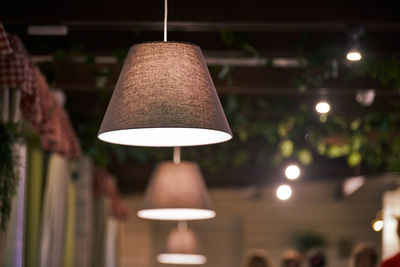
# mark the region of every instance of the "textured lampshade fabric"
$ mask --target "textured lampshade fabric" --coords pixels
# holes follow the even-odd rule
[[[189,228],[184,230],[174,229],[168,234],[167,241],[166,253],[187,254],[198,254],[199,252],[198,242],[196,234],[190,229]]]
[[[193,44],[173,42],[151,42],[134,45],[130,49],[100,128],[98,138],[104,141],[126,145],[149,146],[163,146],[167,147],[200,145],[223,142],[231,139],[232,135],[213,83],[200,48]]]
[[[200,254],[199,249],[197,237],[193,231],[189,229],[180,230],[178,229],[173,229],[169,234],[167,238],[167,242],[165,251],[157,256],[157,260],[162,263],[173,264],[187,264],[191,265],[200,264],[204,264],[207,260],[204,255]]]
[[[179,164],[174,164],[173,162],[167,161],[159,164],[154,171],[147,188],[143,208],[138,212],[138,216],[146,219],[171,220],[183,220],[206,219],[214,217],[215,213],[211,204],[207,191],[200,169],[196,163],[184,161]]]

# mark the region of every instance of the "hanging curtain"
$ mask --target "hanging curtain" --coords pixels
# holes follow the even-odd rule
[[[63,267],[73,267],[74,261],[75,229],[75,210],[76,192],[76,188],[75,181],[72,179],[69,180],[68,193],[68,199],[67,220],[66,233],[65,242],[66,240],[65,246],[64,263]]]
[[[105,263],[105,267],[116,267],[117,265],[117,256],[118,258],[117,252],[118,244],[117,240],[118,236],[118,223],[117,219],[112,216],[108,216],[107,223],[106,239],[105,244],[106,242]]]
[[[26,260],[25,267],[37,267],[39,263],[40,233],[40,224],[42,200],[42,189],[44,174],[44,158],[43,151],[39,146],[39,140],[31,140],[29,147],[28,166],[27,191],[26,202],[26,221],[25,256]]]
[[[47,183],[45,191],[42,216],[40,262],[40,267],[48,267],[63,266],[65,243],[66,219],[67,221],[68,192],[70,177],[69,163],[68,163],[67,159],[57,154],[52,154],[49,160],[47,176]]]
[[[76,186],[75,213],[75,241],[74,266],[86,266],[90,267],[92,263],[92,234],[93,212],[93,166],[91,160],[87,157],[83,157],[78,163],[77,169]]]
[[[6,31],[5,30],[2,23],[0,21],[0,56],[5,56],[11,54],[13,51],[9,42]]]
[[[24,219],[25,215],[25,194],[26,172],[26,165],[27,153],[26,144],[22,143],[16,143],[14,147],[14,151],[16,156],[16,171],[19,180],[16,193],[12,201],[11,217],[8,228],[7,235],[7,240],[5,260],[4,267],[23,267],[24,259],[24,237],[25,223]]]
[[[0,102],[1,114],[0,118],[3,123],[4,123],[8,122],[9,116],[9,89],[7,88],[1,88],[0,93]],[[4,261],[5,252],[7,241],[7,231],[4,231],[0,230],[0,263],[1,265]],[[2,35],[2,30],[1,32],[2,26],[0,22],[0,38],[5,39]],[[1,48],[0,52],[5,50],[2,49]]]
[[[108,214],[107,207],[107,198],[103,196],[95,196],[93,203],[93,222],[92,227],[93,231],[92,248],[92,267],[104,267],[105,240],[106,226],[107,212]]]

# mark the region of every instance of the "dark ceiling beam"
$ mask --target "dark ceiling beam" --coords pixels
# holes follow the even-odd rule
[[[345,32],[349,25],[345,23],[338,23],[312,22],[308,23],[302,22],[281,23],[275,22],[270,23],[264,22],[207,22],[185,21],[168,21],[168,31],[197,32],[212,32],[226,30],[237,32]],[[162,31],[163,25],[162,21],[77,21],[73,20],[71,21],[61,21],[58,23],[68,26],[69,30],[74,31],[158,31]],[[400,23],[363,23],[362,25],[367,32],[400,32]],[[16,26],[38,24],[49,24],[43,21],[11,20],[5,22],[6,25]]]
[[[377,81],[365,78],[354,78],[349,81],[345,81],[341,78],[326,80],[324,84],[317,88],[310,88],[301,94],[300,90],[293,84],[294,78],[299,77],[301,69],[297,68],[243,67],[234,67],[232,73],[232,84],[218,78],[217,73],[213,73],[213,79],[218,93],[223,94],[231,93],[269,95],[318,95],[331,94],[344,96],[347,95],[354,95],[359,89],[375,89],[378,95],[387,96],[399,96],[397,91],[382,87]],[[120,64],[96,64],[92,65],[82,64],[65,63],[57,65],[58,73],[56,82],[56,86],[62,88],[68,92],[98,92],[100,88],[96,88],[96,81],[95,74],[106,67],[108,74],[108,79],[104,87],[105,90],[110,92],[113,90],[118,78],[122,65]]]

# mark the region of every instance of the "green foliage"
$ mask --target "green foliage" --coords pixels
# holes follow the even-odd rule
[[[368,169],[377,170],[400,171],[400,140],[397,136],[400,129],[400,101],[395,99],[387,105],[387,109],[382,111],[359,107],[357,111],[351,114],[330,114],[318,117],[314,115],[314,108],[309,102],[297,102],[287,98],[271,99],[264,97],[239,96],[235,94],[222,96],[222,103],[235,138],[231,142],[210,146],[183,149],[183,159],[199,161],[202,167],[211,172],[215,172],[228,167],[240,167],[249,163],[268,165],[278,165],[285,161],[294,160],[305,166],[311,165],[317,156],[332,158],[345,158],[350,167],[364,166]],[[172,154],[171,150],[117,146],[99,141],[95,138],[107,105],[108,93],[102,89],[106,84],[109,73],[108,69],[99,68],[94,74],[100,92],[98,100],[92,114],[80,113],[69,109],[84,151],[95,160],[97,164],[104,166],[116,161],[121,162],[132,160],[142,163],[170,159]],[[338,59],[344,56],[335,45],[308,48],[307,34],[297,42],[299,69],[297,77],[292,82],[302,93],[309,88],[319,88],[328,80],[337,77]],[[351,66],[347,80],[359,76],[378,80],[384,86],[398,90],[400,86],[400,66],[396,60],[365,58],[360,62]],[[248,36],[227,31],[221,31],[221,40],[226,46],[241,50],[254,57],[260,56]],[[226,80],[228,84],[235,83],[232,75],[234,68],[230,65],[209,67],[214,77]],[[56,62],[65,61],[68,56],[81,52],[83,48],[77,44],[67,51],[57,51],[54,55]],[[119,50],[114,53],[121,63],[127,51]],[[56,71],[47,66],[52,77],[56,77]],[[93,58],[87,55],[87,64],[93,64]]]
[[[10,217],[11,207],[12,198],[15,192],[18,182],[17,174],[15,173],[14,164],[17,162],[14,156],[13,151],[13,145],[17,140],[19,134],[17,125],[9,123],[7,124],[0,123],[0,228],[1,232],[6,230],[7,223]]]
[[[393,59],[380,59],[372,58],[370,59],[361,61],[359,65],[355,69],[355,74],[360,76],[367,77],[378,80],[382,86],[387,87],[393,88],[399,91],[400,87],[400,64],[397,60]]]

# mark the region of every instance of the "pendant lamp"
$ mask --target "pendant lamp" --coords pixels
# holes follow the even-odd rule
[[[187,228],[186,223],[180,222],[178,225],[178,229],[175,229],[170,232],[167,238],[166,250],[162,253],[160,253],[157,257],[158,262],[166,264],[198,265],[203,264],[207,261],[207,258],[203,255],[199,253],[199,249],[197,237],[193,231]]]
[[[159,164],[154,171],[152,175],[146,191],[144,202],[142,209],[137,212],[138,217],[146,219],[157,220],[190,220],[209,219],[215,217],[216,213],[212,207],[200,169],[197,164],[193,162],[183,161],[178,163],[170,161],[166,161]]]
[[[190,146],[211,144],[223,142],[232,138],[232,134],[200,48],[194,44],[178,42],[167,42],[166,34],[167,2],[165,0],[164,42],[150,42],[133,45],[129,51],[104,117],[97,137],[102,141],[124,145],[159,147]]]

